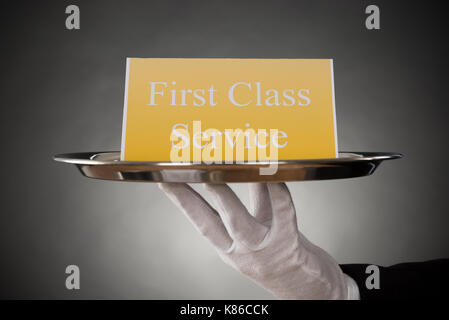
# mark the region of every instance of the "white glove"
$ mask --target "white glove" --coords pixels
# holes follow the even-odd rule
[[[167,195],[186,215],[203,236],[207,238],[217,250],[221,258],[228,264],[247,276],[280,299],[359,299],[359,292],[355,281],[343,273],[336,262],[328,253],[311,243],[298,231],[295,208],[289,191],[285,183],[270,183],[250,184],[251,215],[230,187],[224,184],[206,184],[205,188],[212,196],[216,211],[199,194],[186,184],[174,184],[164,183],[158,185]]]

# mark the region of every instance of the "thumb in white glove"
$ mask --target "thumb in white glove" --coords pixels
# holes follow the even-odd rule
[[[322,249],[312,244],[298,231],[295,210],[290,193],[285,183],[270,183],[250,184],[251,215],[229,186],[222,184],[206,184],[205,188],[212,196],[216,211],[199,194],[186,184],[172,184],[164,183],[158,185],[167,195],[186,215],[203,236],[207,238],[217,250],[220,256],[225,262],[250,278],[280,299],[358,299],[358,288],[354,281],[343,273],[334,259]]]

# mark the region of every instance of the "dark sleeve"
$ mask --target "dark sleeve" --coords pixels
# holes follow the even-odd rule
[[[340,265],[343,272],[355,280],[359,288],[361,300],[382,300],[405,299],[444,299],[449,297],[449,259],[441,259],[423,262],[409,263],[403,263],[387,267],[379,266],[379,279],[380,289],[367,289],[365,282],[367,278],[372,273],[366,273],[367,264],[350,264]]]

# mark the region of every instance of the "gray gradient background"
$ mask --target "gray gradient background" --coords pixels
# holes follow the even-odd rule
[[[74,167],[53,162],[52,155],[64,152],[118,150],[120,146],[126,56],[154,57],[334,58],[338,130],[340,150],[403,152],[406,158],[383,164],[373,176],[346,180],[289,184],[298,212],[300,228],[311,240],[332,254],[339,263],[373,263],[387,265],[449,256],[448,225],[448,118],[447,91],[448,51],[444,12],[437,1],[417,5],[403,1],[372,1],[381,8],[381,31],[367,31],[364,26],[364,9],[371,1],[75,1],[81,8],[81,31],[65,30],[65,8],[71,1],[15,1],[13,5],[1,5],[0,29],[2,34],[1,85],[2,112],[0,129],[2,138],[0,240],[0,296],[6,298],[236,298],[272,298],[269,294],[221,262],[212,248],[153,184],[119,183],[91,180],[82,176]],[[65,266],[76,263],[81,269],[81,291],[65,290]],[[232,185],[247,202],[246,185]]]

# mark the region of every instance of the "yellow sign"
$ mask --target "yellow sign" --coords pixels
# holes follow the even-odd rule
[[[128,58],[127,63],[121,159],[131,161],[181,161],[214,163],[238,161],[250,161],[333,158],[338,156],[333,77],[333,61],[329,59],[182,59]]]

